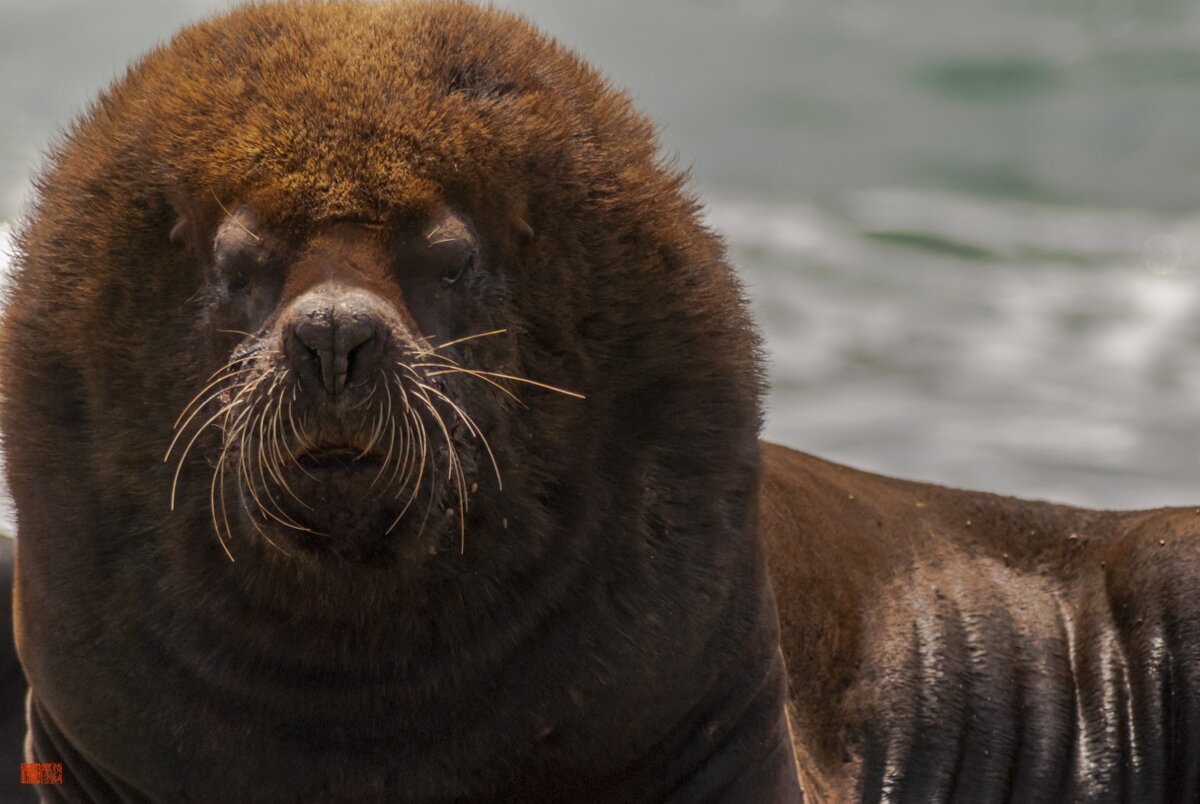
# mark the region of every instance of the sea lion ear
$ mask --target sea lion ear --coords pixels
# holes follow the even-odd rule
[[[172,245],[188,250],[196,251],[200,249],[204,225],[212,216],[202,205],[183,193],[173,193],[167,199],[170,212],[173,216],[167,239]]]
[[[179,245],[185,245],[187,240],[187,236],[189,224],[189,217],[185,214],[180,214],[177,219],[169,234],[169,241],[174,244]]]
[[[530,242],[534,239],[535,235],[534,231],[530,225],[522,218],[517,218],[517,233],[520,240],[524,243]]]

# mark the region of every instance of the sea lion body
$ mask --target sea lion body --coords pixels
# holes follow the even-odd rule
[[[64,784],[41,789],[50,801],[454,801],[799,800],[785,714],[786,677],[755,519],[762,370],[740,287],[677,172],[659,161],[651,126],[591,69],[514,16],[461,3],[258,3],[188,29],[130,69],[69,132],[53,155],[23,229],[3,327],[3,433],[19,532],[16,632],[30,692],[30,760],[63,763]]]
[[[660,162],[650,124],[590,68],[514,16],[461,3],[345,3],[258,3],[190,28],[137,64],[96,103],[53,153],[22,231],[0,348],[7,472],[17,511],[16,636],[29,691],[29,760],[63,763],[63,784],[40,788],[47,801],[657,801],[794,802],[809,797],[909,800],[1067,791],[1089,799],[1194,793],[1197,696],[1196,543],[1189,513],[1095,514],[876,478],[758,443],[764,370],[741,287],[678,172]]]
[[[807,799],[837,801],[1088,801],[1171,802],[1200,800],[1200,609],[1195,595],[1200,574],[1200,508],[1128,512],[1094,511],[881,477],[766,444],[760,518],[780,615],[782,644],[789,668],[794,728]]]

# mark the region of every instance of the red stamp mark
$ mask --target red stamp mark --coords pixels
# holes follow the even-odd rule
[[[62,763],[21,763],[21,784],[39,784],[46,785],[63,783],[63,768]]]

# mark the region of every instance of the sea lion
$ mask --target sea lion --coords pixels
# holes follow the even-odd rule
[[[187,29],[134,66],[70,130],[53,154],[22,232],[2,331],[3,431],[18,525],[17,644],[30,688],[29,760],[63,764],[63,783],[40,788],[45,799],[108,801],[799,801],[785,710],[786,683],[775,609],[755,522],[762,370],[741,289],[676,171],[659,160],[651,126],[591,68],[513,15],[456,2],[379,3],[257,3]]]
[[[879,478],[758,441],[763,372],[739,283],[678,174],[658,161],[651,126],[582,62],[510,15],[462,4],[259,4],[190,28],[137,65],[74,127],[54,154],[19,240],[18,268],[3,323],[4,433],[18,521],[17,647],[30,682],[29,759],[64,764],[63,785],[41,788],[44,798],[75,800],[487,800],[787,802],[809,800],[1195,800],[1200,761],[1200,618],[1194,598],[1200,555],[1193,510],[1103,514]]]

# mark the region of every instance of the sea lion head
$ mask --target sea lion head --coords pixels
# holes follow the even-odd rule
[[[577,530],[593,540],[661,525],[664,509],[692,521],[740,519],[754,494],[761,384],[756,339],[738,283],[677,170],[659,159],[652,126],[594,70],[517,17],[464,4],[261,4],[191,27],[138,63],[72,128],[54,153],[19,243],[18,272],[6,319],[7,427],[22,527],[75,512],[82,522],[116,522],[169,552],[203,539],[206,555],[318,566],[429,566],[455,558],[470,570],[530,560]],[[71,481],[54,490],[54,511],[30,500],[57,468]]]
[[[19,526],[17,617],[22,665],[31,684],[33,754],[54,762],[69,743],[83,755],[65,759],[71,779],[86,764],[132,798],[233,800],[249,778],[281,800],[339,797],[347,800],[513,798],[503,791],[554,790],[561,771],[584,787],[600,775],[627,791],[661,774],[660,751],[687,773],[664,734],[675,723],[689,741],[726,707],[745,707],[713,678],[780,695],[773,610],[755,524],[761,383],[757,343],[739,284],[678,171],[660,158],[651,125],[591,68],[517,17],[464,3],[255,3],[189,28],[139,62],[103,94],[54,149],[21,233],[0,345],[6,460]],[[650,763],[635,781],[625,771],[637,761]]]

